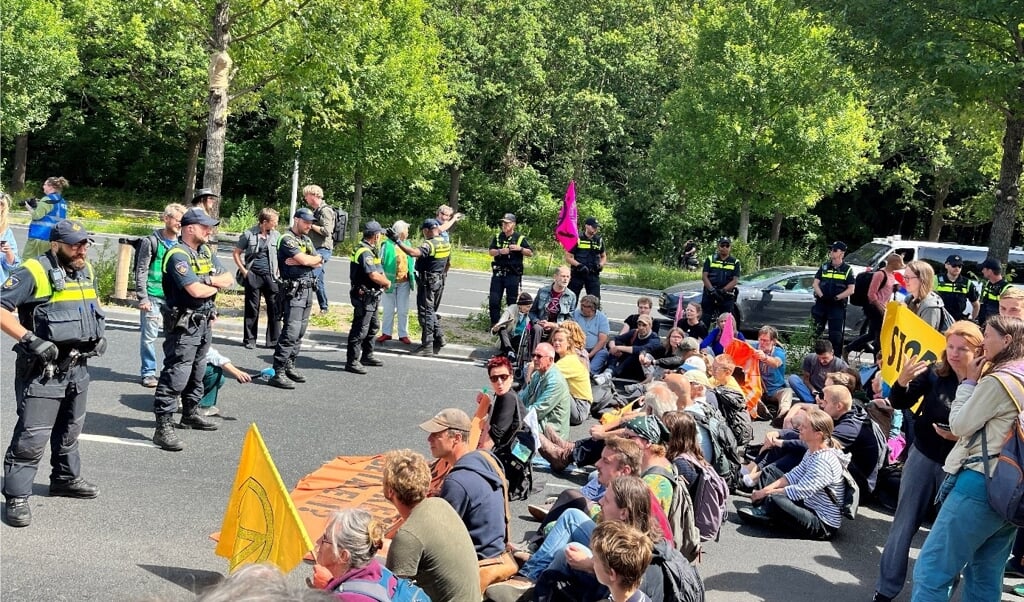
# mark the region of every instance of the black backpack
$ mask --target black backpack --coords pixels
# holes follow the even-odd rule
[[[339,244],[345,240],[347,236],[348,213],[339,207],[329,205],[325,202],[317,213],[319,214],[323,207],[329,207],[335,214],[335,219],[334,226],[331,237],[335,245]]]
[[[746,400],[743,393],[721,385],[712,389],[718,401],[719,409],[729,427],[732,431],[737,445],[741,447],[745,446],[753,440],[753,429],[750,415],[746,407]]]
[[[862,307],[870,304],[870,284],[876,272],[868,270],[858,274],[855,278],[854,291],[850,297],[850,304],[855,306]],[[888,279],[887,275],[883,270],[883,279],[878,291],[886,287]]]
[[[735,489],[738,483],[742,459],[741,448],[737,444],[734,436],[725,419],[717,409],[705,402],[699,402],[698,406],[703,410],[703,415],[691,413],[696,423],[708,431],[713,451],[713,458],[705,458],[719,476],[723,478],[731,491]]]

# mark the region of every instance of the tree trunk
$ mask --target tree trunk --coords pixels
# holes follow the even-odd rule
[[[27,166],[28,136],[27,132],[19,133],[15,138],[15,152],[13,169],[12,173],[11,188],[11,192],[19,192],[23,190],[25,185]]]
[[[993,218],[990,238],[989,255],[1006,264],[1015,226],[1017,222],[1020,182],[1022,170],[1022,144],[1024,144],[1024,114],[1016,113],[1011,111],[1006,118],[1006,128],[1002,144],[1003,153],[995,203],[993,207]],[[1024,96],[1024,85],[1018,88],[1020,96]]]
[[[357,167],[354,174],[354,192],[351,218],[350,222],[352,230],[352,238],[357,241],[360,240],[359,234],[360,234],[359,226],[361,222],[361,207],[363,192],[363,172],[361,167]]]
[[[191,131],[188,136],[187,145],[187,162],[185,178],[185,188],[184,192],[183,203],[187,206],[194,195],[198,161],[202,142],[202,130],[197,128]]]
[[[457,165],[452,165],[450,168],[450,185],[448,199],[449,197],[448,203],[453,209],[453,213],[458,211],[459,201],[459,188],[463,169]]]
[[[938,187],[932,209],[932,214],[929,227],[928,241],[937,242],[940,238],[944,222],[943,216],[945,200],[949,196],[950,186],[948,178]]]
[[[211,36],[208,103],[209,107],[206,138],[207,142],[204,168],[203,187],[212,189],[215,194],[220,195],[223,180],[224,152],[226,136],[228,111],[228,90],[230,81],[232,61],[227,51],[231,42],[229,12],[229,0],[218,0],[214,7]],[[213,206],[212,213],[214,217],[219,216],[219,199]]]
[[[781,233],[781,228],[785,215],[781,210],[776,210],[773,217],[771,236],[771,242],[776,243],[779,241]]]
[[[750,203],[749,199],[744,199],[741,204],[740,213],[740,218],[738,235],[738,239],[746,243],[748,240],[750,213]]]

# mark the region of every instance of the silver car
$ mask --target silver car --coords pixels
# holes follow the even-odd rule
[[[818,268],[809,266],[778,266],[760,270],[740,278],[737,288],[738,295],[734,311],[741,330],[747,333],[754,333],[763,325],[771,325],[783,332],[795,332],[807,326],[811,318],[811,309],[814,304],[813,289],[813,280]],[[700,304],[704,285],[698,280],[681,283],[665,289],[660,296],[659,312],[671,320],[675,317],[679,295],[683,297],[683,305],[692,302]],[[859,307],[847,305],[846,338],[850,340],[859,334],[864,311]]]

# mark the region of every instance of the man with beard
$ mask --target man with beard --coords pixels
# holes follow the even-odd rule
[[[181,242],[170,249],[164,257],[162,282],[166,300],[163,313],[165,338],[163,345],[165,359],[154,397],[154,411],[157,423],[153,441],[161,449],[180,452],[184,445],[176,435],[172,420],[180,395],[182,407],[181,429],[216,430],[216,425],[203,419],[199,412],[199,403],[204,393],[205,358],[212,339],[212,322],[216,315],[214,301],[217,293],[233,285],[234,277],[216,262],[208,243],[212,230],[219,222],[200,209],[192,208],[181,218]]]
[[[28,503],[38,465],[48,441],[51,447],[50,495],[79,498],[95,498],[99,489],[82,478],[78,441],[84,423],[89,379],[86,358],[102,354],[105,348],[103,313],[99,305],[92,266],[85,259],[92,241],[80,222],[61,220],[50,231],[50,251],[37,258],[27,260],[8,277],[0,290],[0,330],[19,341],[15,348],[15,391],[18,417],[10,445],[5,453],[3,490],[7,524],[23,528],[31,523],[31,511]],[[70,314],[80,316],[79,320],[69,321],[60,317]]]

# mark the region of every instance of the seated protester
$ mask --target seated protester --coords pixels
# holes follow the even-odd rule
[[[609,351],[610,355],[607,369],[595,378],[595,382],[600,385],[608,384],[612,378],[618,378],[636,381],[644,380],[645,376],[639,358],[645,353],[651,353],[662,345],[660,338],[653,332],[653,319],[648,315],[640,315],[637,320],[637,328],[615,338],[613,342],[609,344]]]
[[[765,412],[758,411],[758,416],[765,416],[784,417],[792,405],[793,390],[786,386],[785,370],[786,366],[786,352],[779,341],[778,330],[772,326],[766,325],[759,330],[757,342],[751,343],[759,363],[759,369],[763,393],[762,402],[769,411]]]
[[[591,545],[593,556],[593,566],[596,579],[609,590],[611,602],[650,602],[651,598],[639,589],[643,577],[652,560],[653,546],[651,540],[646,534],[623,522],[613,521],[605,521],[596,527],[591,536]]]
[[[826,374],[825,379],[825,387],[835,385],[846,387],[850,392],[852,397],[864,401],[868,401],[866,393],[860,389],[860,378],[858,372],[854,369],[848,368],[841,371]],[[792,417],[801,412],[806,411],[810,405],[800,403],[792,406],[789,411],[783,418],[783,428],[789,429],[793,428],[792,423]],[[815,390],[814,396],[816,405],[821,403],[821,394]]]
[[[547,341],[553,328],[562,322],[571,318],[577,303],[576,295],[567,287],[571,276],[569,266],[559,266],[555,271],[552,284],[543,287],[539,289],[529,313],[529,318],[534,329],[533,334],[535,342]]]
[[[723,353],[725,349],[721,342],[721,338],[725,329],[729,327],[733,332],[734,339],[742,341],[746,340],[744,335],[735,327],[735,317],[730,313],[722,313],[717,320],[717,326],[710,331],[700,343],[700,348],[710,350],[713,355],[717,356]]]
[[[491,401],[491,406],[488,418],[488,428],[486,437],[481,437],[480,449],[490,450],[512,444],[515,433],[521,428],[521,421],[526,412],[525,408],[512,388],[513,372],[512,364],[506,356],[498,355],[491,358],[486,365],[488,376],[494,390],[494,397]]]
[[[480,598],[477,558],[473,542],[462,520],[449,503],[443,499],[426,497],[432,475],[426,461],[421,455],[410,450],[394,450],[384,454],[383,481],[383,497],[393,504],[404,521],[396,533],[388,550],[386,566],[399,577],[410,579],[423,588],[431,600],[478,602]]]
[[[533,356],[533,372],[526,385],[519,394],[520,399],[528,410],[532,408],[536,410],[539,425],[542,431],[550,424],[559,437],[568,437],[570,413],[573,401],[568,384],[565,377],[555,364],[555,350],[550,343],[541,343],[536,346]]]
[[[849,367],[845,361],[835,356],[832,344],[828,339],[820,339],[815,342],[813,352],[806,355],[802,363],[802,376],[790,375],[788,379],[789,386],[795,395],[794,402],[815,403],[815,398],[814,392],[819,392],[824,388],[826,376],[830,373],[839,372]]]
[[[639,317],[643,315],[651,316],[653,321],[652,311],[653,309],[653,302],[651,298],[646,296],[640,296],[637,301],[637,313],[626,317],[620,330],[618,335],[624,335],[631,331],[636,329]]]
[[[841,451],[841,444],[832,437],[833,423],[831,416],[820,409],[812,408],[807,411],[799,435],[808,452],[794,469],[786,473],[773,466],[766,468],[759,480],[759,488],[751,493],[752,506],[738,509],[738,514],[744,522],[776,524],[799,537],[823,540],[831,539],[841,526],[841,502],[844,498],[846,485],[843,479],[843,470],[849,461],[849,456]]]
[[[552,331],[550,342],[555,351],[557,360],[554,364],[566,379],[573,400],[570,410],[569,422],[570,426],[580,425],[588,417],[593,399],[588,362],[586,358],[586,352],[579,345],[583,342],[584,334],[576,323],[572,321],[566,321]]]
[[[510,305],[506,308],[496,324],[491,329],[492,334],[497,334],[499,338],[499,352],[515,360],[516,354],[520,348],[523,336],[527,335],[527,326],[529,322],[528,314],[533,302],[532,296],[526,292],[521,292],[515,305]]]
[[[691,337],[699,341],[703,340],[709,333],[707,327],[701,319],[702,311],[700,304],[691,302],[686,305],[684,317],[677,321],[675,326],[683,330],[686,337]]]
[[[709,381],[704,374],[695,371],[687,374],[672,374],[666,375],[665,383],[677,394],[677,410],[701,418],[706,416],[705,408],[700,404],[707,401],[704,393],[707,389]],[[697,444],[705,458],[713,458],[714,450],[712,435],[705,426],[697,424]]]
[[[379,562],[375,555],[382,549],[385,531],[384,524],[375,519],[365,510],[358,508],[345,508],[332,514],[322,536],[316,541],[313,587],[338,594],[336,599],[347,602],[362,602],[367,599],[365,595],[347,587],[362,585],[379,584],[386,573],[389,577],[384,592],[393,597],[400,580]]]
[[[673,327],[669,332],[662,346],[650,354],[643,355],[640,359],[647,377],[643,382],[625,385],[624,390],[627,395],[642,395],[646,390],[646,384],[653,381],[661,380],[668,371],[683,371],[686,360],[699,355],[697,340],[691,337],[684,337],[681,329]]]
[[[662,420],[669,433],[669,437],[666,448],[666,456],[672,464],[678,474],[685,479],[690,497],[696,504],[700,476],[702,470],[713,470],[706,460],[699,442],[699,426],[691,413],[684,411],[673,411],[665,414]]]
[[[587,355],[588,368],[593,371],[593,366],[599,366],[598,373],[602,369],[607,359],[607,345],[611,331],[609,322],[605,313],[599,309],[599,298],[589,294],[582,297],[572,315],[572,321],[576,322],[585,334],[585,340],[582,346]]]
[[[622,432],[622,436],[635,441],[640,445],[642,453],[641,475],[644,481],[655,495],[663,510],[668,514],[672,503],[673,481],[663,474],[666,471],[674,476],[675,471],[672,463],[667,459],[665,445],[669,436],[668,430],[659,418],[655,416],[641,416],[629,420],[624,423],[625,428]]]
[[[203,381],[204,387],[204,394],[199,403],[199,414],[206,417],[220,415],[220,411],[216,404],[221,389],[226,381],[225,372],[240,383],[244,384],[252,382],[252,376],[234,366],[228,358],[211,347],[208,351],[206,357],[206,368]]]
[[[734,375],[736,374],[736,365],[731,355],[723,353],[716,356],[712,365],[711,370],[712,379],[711,383],[712,387],[725,387],[739,392],[743,395],[744,391]]]

